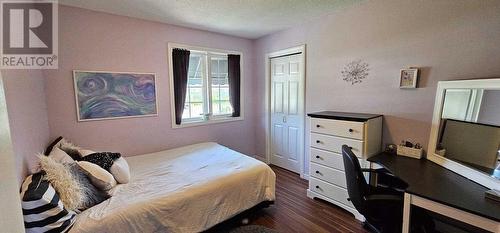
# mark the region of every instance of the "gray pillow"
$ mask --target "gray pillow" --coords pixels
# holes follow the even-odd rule
[[[106,191],[102,191],[97,188],[93,185],[88,177],[82,169],[75,163],[65,164],[65,166],[68,166],[69,170],[80,185],[82,189],[83,194],[84,198],[81,210],[87,209],[104,201],[110,197]]]

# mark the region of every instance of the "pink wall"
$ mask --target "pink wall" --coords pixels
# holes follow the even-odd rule
[[[15,151],[19,156],[18,165],[21,175],[25,173],[34,152],[41,151],[50,139],[62,135],[89,149],[119,151],[127,155],[141,154],[204,141],[215,141],[250,155],[264,155],[265,148],[264,123],[264,53],[303,44],[307,46],[306,108],[308,112],[326,109],[344,111],[380,113],[385,115],[384,142],[398,142],[404,138],[427,144],[437,81],[500,76],[500,29],[500,1],[411,1],[387,0],[381,2],[365,1],[358,5],[340,10],[320,19],[253,41],[219,34],[64,6],[60,6],[59,37],[59,69],[39,71],[3,71]],[[167,52],[168,42],[240,51],[244,52],[245,121],[178,129],[171,129]],[[159,116],[154,117],[85,122],[77,123],[72,76],[73,69],[89,70],[155,72],[157,76]],[[370,64],[370,76],[361,84],[353,86],[341,80],[340,71],[345,64],[356,59],[362,59]],[[422,70],[419,90],[399,90],[398,85],[399,68],[418,65]]]
[[[255,155],[253,101],[253,58],[252,41],[245,39],[131,18],[64,6],[59,7],[59,70],[44,70],[46,85],[50,133],[51,138],[62,135],[82,146],[90,149],[122,152],[125,156],[152,152],[193,143],[207,141],[214,141],[250,155]],[[167,50],[168,42],[172,42],[205,47],[243,51],[243,66],[245,102],[244,121],[179,129],[172,129],[171,122]],[[159,110],[159,117],[135,118],[86,122],[77,122],[72,73],[74,69],[85,70],[153,72],[157,74],[157,87]]]
[[[306,43],[306,111],[330,110],[375,113],[385,114],[383,137],[385,143],[408,139],[427,145],[432,117],[437,82],[443,80],[500,77],[500,1],[412,1],[388,0],[386,1],[365,1],[355,6],[334,12],[329,16],[274,34],[258,39],[255,43],[255,54],[256,90],[264,90],[265,84],[265,68],[264,57],[266,53]],[[370,65],[369,78],[357,85],[352,85],[343,81],[339,73],[344,65],[355,59],[362,59]],[[398,80],[399,70],[409,66],[421,67],[420,89],[412,90],[400,90]],[[257,126],[256,145],[264,145],[264,94],[263,91],[256,95]],[[265,155],[264,147],[257,147],[257,155]]]
[[[41,70],[2,70],[2,74],[6,98],[13,148],[16,155],[16,165],[18,173],[17,175],[20,183],[22,181],[30,169],[37,165],[36,153],[42,153],[49,140],[49,129],[47,115],[47,108],[45,99],[44,81]]]

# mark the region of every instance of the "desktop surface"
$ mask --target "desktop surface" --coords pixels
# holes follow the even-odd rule
[[[454,172],[425,159],[416,159],[384,153],[381,153],[368,159],[369,162],[377,163],[408,184],[408,188],[404,191],[437,202],[496,221],[500,221],[500,202],[498,202],[485,198],[485,193],[488,189]]]

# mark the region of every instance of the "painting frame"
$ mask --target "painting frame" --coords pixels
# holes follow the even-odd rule
[[[133,118],[150,117],[157,117],[158,115],[159,109],[157,77],[156,73],[152,72],[145,72],[125,71],[127,72],[121,71],[115,71],[93,70],[72,70],[73,78],[73,84],[75,100],[75,104],[77,117],[77,122],[99,121],[104,120],[112,120]],[[154,113],[150,114],[137,115],[123,116],[114,116],[95,118],[86,119],[81,117],[81,107],[79,103],[79,99],[78,95],[79,91],[78,86],[78,80],[77,73],[90,73],[113,74],[119,74],[142,75],[152,75],[154,86],[154,101],[155,105],[154,109]]]
[[[401,69],[400,71],[400,75],[399,86],[401,89],[413,89],[417,88],[418,81],[418,77],[419,69],[417,68],[409,68],[405,69]]]

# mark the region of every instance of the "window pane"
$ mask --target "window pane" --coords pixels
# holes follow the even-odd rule
[[[227,74],[228,70],[228,68],[227,59],[222,59],[224,60],[220,60],[219,63],[219,73],[223,74]]]
[[[186,97],[185,108],[183,114],[183,119],[196,118],[200,118],[204,111],[204,107],[205,96],[203,87],[206,82],[204,82],[204,73],[206,69],[204,68],[205,64],[204,60],[206,55],[193,53],[190,56],[188,72],[188,83]]]
[[[185,107],[184,108],[182,117],[183,119],[190,118],[190,111],[189,104],[185,104]]]
[[[220,115],[221,113],[219,109],[220,109],[220,102],[218,101],[213,101],[212,103],[213,115]]]
[[[231,113],[231,110],[227,108],[228,103],[226,103],[229,99],[229,92],[227,74],[227,58],[218,56],[220,57],[211,57],[211,70],[212,68],[211,77],[211,85],[210,85],[212,93],[211,99],[212,101],[212,111],[213,115],[219,115]]]
[[[222,101],[220,102],[221,108],[221,114],[231,114],[232,112],[232,107],[230,103],[230,101]]]
[[[203,102],[203,96],[202,89],[201,87],[197,88],[191,87],[190,89],[189,87],[190,97],[190,102]]]
[[[212,88],[212,101],[218,101],[219,99],[219,89],[217,88]]]
[[[192,103],[190,104],[191,110],[191,118],[198,118],[202,116],[203,112],[203,104],[201,103]]]
[[[192,86],[194,85],[198,85],[200,88],[203,84],[203,82],[201,78],[202,77],[190,76],[192,77],[188,77],[188,85]]]
[[[190,72],[194,72],[198,69],[201,61],[201,56],[197,55],[190,55],[189,66],[188,71]]]
[[[229,100],[229,87],[225,86],[226,87],[222,86],[221,85],[220,92],[220,100]]]
[[[216,76],[219,72],[218,60],[217,59],[213,59],[212,57],[211,62],[211,68],[212,76]]]

